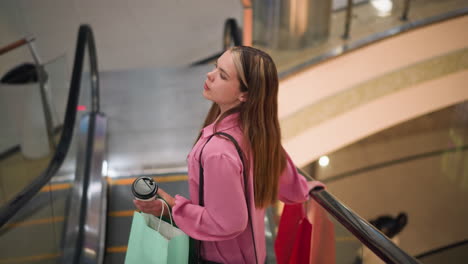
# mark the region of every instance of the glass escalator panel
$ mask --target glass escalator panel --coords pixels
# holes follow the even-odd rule
[[[69,75],[65,70],[67,65],[65,56],[61,56],[42,65],[45,71],[46,81],[44,85],[47,98],[45,103],[41,95],[41,86],[37,81],[25,83],[0,83],[0,105],[2,109],[2,128],[3,126],[0,146],[0,182],[3,186],[0,190],[0,205],[3,205],[45,170],[53,157],[55,148],[60,138],[65,107],[67,102],[69,86],[64,80],[69,79]],[[49,138],[45,118],[43,104],[48,104],[50,108],[52,117],[52,133]],[[29,74],[21,70],[18,75]]]
[[[70,145],[67,152],[60,154],[65,155],[63,163],[51,166],[61,166],[58,170],[33,198],[14,215],[0,230],[0,263],[58,263],[62,257],[64,250],[64,241],[67,237],[66,230],[69,217],[76,218],[78,215],[70,215],[70,207],[74,204],[79,204],[79,201],[72,201],[72,193],[76,190],[75,181],[78,139],[76,135],[80,132],[78,124],[81,118],[91,107],[89,91],[90,81],[88,54],[85,54],[78,105],[74,111],[76,115],[75,122],[68,127],[63,126],[66,115],[66,109],[69,98],[70,80],[70,74],[66,72],[68,58],[60,56],[43,66],[48,76],[46,87],[49,92],[55,129],[54,134],[54,142],[50,145],[49,154],[40,158],[32,158],[23,156],[21,149],[0,161],[0,191],[1,205],[3,206],[7,203],[26,187],[45,175],[49,166],[57,161],[53,159],[59,146],[62,134],[66,130],[73,131]],[[32,113],[36,111],[38,115],[42,114],[41,102],[34,104],[35,109],[30,109]],[[18,96],[12,99],[15,104],[21,105],[25,98]],[[63,147],[60,151],[64,151]]]
[[[465,263],[468,258],[468,241],[465,240],[460,242],[432,250],[417,257],[425,264],[451,263]]]

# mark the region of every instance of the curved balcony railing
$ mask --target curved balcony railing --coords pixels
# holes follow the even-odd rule
[[[332,6],[332,1],[306,1],[299,3],[277,1],[267,4],[261,1],[253,2],[253,46],[266,50],[273,58],[277,64],[279,75],[283,78],[316,64],[392,36],[429,25],[468,14],[468,0],[448,0],[444,1],[432,0],[421,1],[401,0],[388,0],[376,1],[348,0],[343,2],[344,6]]]

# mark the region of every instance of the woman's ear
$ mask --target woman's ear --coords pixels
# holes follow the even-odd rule
[[[246,102],[248,97],[247,94],[247,92],[242,92],[239,97],[239,101],[244,102]]]

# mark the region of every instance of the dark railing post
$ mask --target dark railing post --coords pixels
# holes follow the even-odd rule
[[[353,0],[348,0],[347,8],[346,13],[345,24],[345,28],[344,33],[342,37],[344,39],[348,39],[349,37],[350,29],[351,25],[352,13]]]
[[[27,44],[36,65],[36,69],[38,77],[39,85],[39,89],[42,105],[44,115],[45,119],[46,129],[49,141],[49,145],[50,145],[54,151],[56,147],[54,136],[54,126],[52,116],[52,110],[51,102],[50,93],[45,86],[47,81],[47,76],[44,65],[43,65],[38,53],[35,48],[33,41],[27,41]]]
[[[408,20],[408,16],[410,5],[410,0],[405,0],[404,3],[403,13],[400,19],[403,21],[407,21]]]

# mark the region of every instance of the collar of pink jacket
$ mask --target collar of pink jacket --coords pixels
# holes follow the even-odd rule
[[[234,113],[229,115],[219,122],[217,126],[216,127],[216,132],[219,132],[227,130],[234,127],[239,126],[239,113]],[[214,130],[215,124],[217,122],[215,122],[211,124],[202,129],[202,137],[200,138],[205,138],[209,137],[214,134]]]

